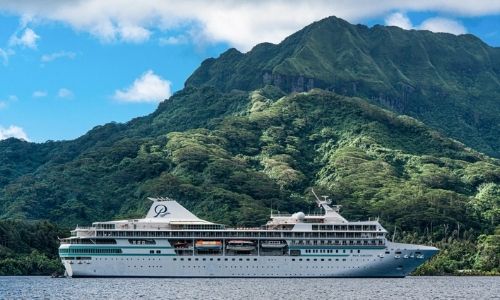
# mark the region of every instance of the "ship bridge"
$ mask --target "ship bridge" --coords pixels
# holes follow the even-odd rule
[[[331,200],[326,196],[318,197],[313,189],[312,191],[316,199],[316,203],[323,211],[323,213],[311,214],[305,214],[302,212],[297,212],[293,214],[275,214],[271,213],[271,220],[264,226],[270,229],[276,229],[297,231],[310,230],[318,230],[363,231],[374,231],[385,235],[387,232],[378,221],[360,221],[350,222],[340,215],[340,205],[331,205]]]

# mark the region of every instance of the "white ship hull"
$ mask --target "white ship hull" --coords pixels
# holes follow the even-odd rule
[[[405,277],[437,252],[433,247],[403,244],[389,244],[387,249],[363,250],[359,253],[334,255],[266,256],[232,255],[209,255],[181,256],[173,254],[144,255],[136,254],[105,255],[93,256],[85,260],[62,260],[69,276],[74,277]],[[402,254],[394,254],[398,249]],[[417,258],[416,251],[420,253]],[[391,254],[386,254],[387,250]]]
[[[387,232],[377,221],[363,221],[349,222],[328,205],[328,201],[318,200],[318,204],[323,207],[324,214],[306,215],[300,212],[292,215],[272,215],[270,221],[260,228],[227,228],[223,225],[209,222],[198,218],[175,201],[166,199],[152,199],[153,203],[146,218],[105,222],[95,222],[92,227],[84,228],[78,227],[72,231],[72,236],[61,240],[59,254],[69,276],[74,277],[405,277],[439,251],[433,247],[389,242],[385,236]],[[272,244],[280,247],[269,248]]]

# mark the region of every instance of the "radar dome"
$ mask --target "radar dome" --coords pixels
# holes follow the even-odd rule
[[[291,216],[298,221],[303,221],[305,217],[305,214],[302,212],[299,212],[295,213]]]

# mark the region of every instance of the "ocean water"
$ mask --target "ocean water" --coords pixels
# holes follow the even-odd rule
[[[201,279],[197,278],[187,279],[146,279],[142,278],[82,279],[39,277],[0,277],[0,299],[83,299],[87,300],[106,299],[257,299],[261,300],[274,299],[311,299],[315,300],[348,299],[500,299],[500,277],[410,277],[398,279],[243,279]]]

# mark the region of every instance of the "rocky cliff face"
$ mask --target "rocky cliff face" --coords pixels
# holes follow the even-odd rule
[[[399,113],[410,115],[459,140],[474,148],[495,156],[500,156],[500,143],[497,138],[500,133],[500,49],[490,47],[472,35],[455,35],[422,31],[407,31],[396,27],[352,25],[340,19],[332,17],[312,24],[275,45],[269,43],[258,45],[245,55],[232,48],[216,59],[209,59],[187,80],[186,86],[212,86],[225,91],[236,89],[250,91],[268,85],[273,85],[288,93],[309,91],[313,88],[319,88],[347,96],[362,97],[376,104]]]

